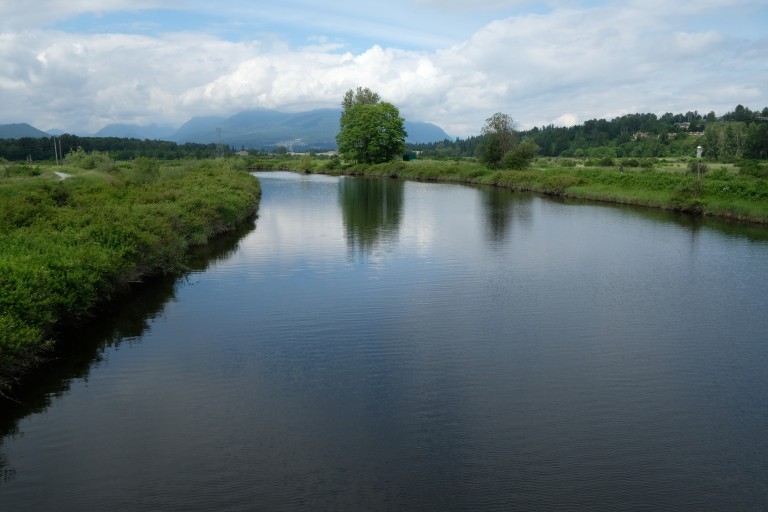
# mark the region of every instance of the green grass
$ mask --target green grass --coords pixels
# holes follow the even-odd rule
[[[258,182],[249,175],[242,163],[235,161],[192,161],[170,165],[147,159],[137,159],[131,162],[108,162],[98,159],[87,159],[85,165],[69,165],[62,167],[0,166],[0,394],[6,389],[11,377],[52,344],[53,329],[59,322],[77,320],[91,313],[93,308],[147,275],[174,272],[182,269],[188,249],[235,227],[255,212],[260,192]],[[70,174],[70,178],[61,181],[54,171]]]
[[[529,170],[522,171],[490,169],[472,160],[416,160],[408,162],[397,161],[373,166],[353,166],[329,168],[328,161],[316,161],[310,171],[331,174],[352,174],[397,177],[414,180],[486,184],[524,191],[531,191],[559,196],[636,205],[696,213],[758,223],[768,223],[768,180],[742,173],[732,164],[709,164],[709,171],[703,174],[701,180],[687,171],[687,161],[667,161],[641,162],[644,166],[626,167],[621,174],[617,167],[586,167],[583,160],[540,158]]]

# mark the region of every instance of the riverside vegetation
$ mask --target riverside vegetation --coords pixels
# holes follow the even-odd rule
[[[57,326],[89,315],[97,305],[123,291],[146,276],[183,270],[187,250],[237,226],[256,213],[260,191],[258,181],[246,172],[245,162],[233,159],[165,162],[141,157],[128,162],[114,162],[106,154],[79,150],[67,155],[63,167],[0,163],[0,393],[6,393],[14,380],[52,346]]]
[[[566,197],[644,206],[759,223],[768,223],[768,164],[751,161],[734,164],[700,163],[701,174],[697,170],[698,161],[687,159],[610,159],[536,158],[528,168],[523,170],[493,169],[472,158],[436,160],[419,159],[408,161],[396,161],[373,165],[346,165],[337,158],[312,157],[305,156],[254,160],[251,165],[263,170],[278,169],[337,175],[363,175],[432,181],[483,184]]]

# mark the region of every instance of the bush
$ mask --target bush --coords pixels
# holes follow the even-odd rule
[[[110,158],[108,154],[95,151],[88,153],[81,147],[69,152],[64,159],[65,163],[82,169],[89,170],[109,171],[114,170],[115,166],[114,160]]]
[[[614,167],[615,163],[614,159],[610,157],[602,157],[597,159],[593,158],[587,159],[585,163],[586,166],[597,167]]]
[[[305,154],[300,157],[298,169],[305,172],[310,172],[312,169],[312,164],[313,160],[312,156],[308,154]]]
[[[26,164],[10,164],[5,167],[0,176],[5,177],[33,177],[41,175],[41,171],[38,166],[33,166]]]
[[[621,165],[625,167],[631,167],[635,168],[640,167],[640,162],[635,158],[625,158],[621,160]]]
[[[761,178],[768,178],[768,166],[759,162],[755,160],[745,160],[736,165],[739,167],[739,174],[751,176]]]
[[[340,168],[341,166],[341,161],[338,156],[332,156],[324,165],[325,169],[330,170],[336,170]]]
[[[702,174],[707,172],[708,166],[706,162],[702,162],[697,159],[690,159],[687,164],[687,172],[689,173],[696,174],[700,173]]]
[[[528,139],[519,144],[513,149],[507,152],[502,159],[502,167],[507,169],[520,170],[527,168],[536,157],[539,150],[539,146],[535,144],[532,140]]]
[[[160,161],[154,158],[138,157],[133,162],[133,173],[131,177],[135,182],[148,182],[156,180],[160,174]]]

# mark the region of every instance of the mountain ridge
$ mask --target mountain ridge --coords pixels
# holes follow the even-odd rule
[[[27,123],[13,123],[9,124],[4,124],[0,125],[0,139],[19,138],[27,137],[34,138],[50,137],[50,134],[47,133],[32,126]]]
[[[269,149],[279,146],[285,146],[295,150],[310,149],[335,149],[341,109],[326,108],[294,113],[289,113],[271,109],[251,109],[238,112],[230,116],[195,116],[176,128],[166,125],[142,125],[123,123],[111,124],[90,135],[76,134],[85,137],[109,137],[166,140],[181,144],[189,142],[200,143],[219,143],[239,149]],[[410,143],[427,143],[450,139],[449,135],[440,127],[431,123],[405,120],[405,129],[408,134],[406,141]],[[26,124],[0,125],[0,138],[49,137],[53,135]]]

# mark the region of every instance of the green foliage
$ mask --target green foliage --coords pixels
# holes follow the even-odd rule
[[[587,159],[584,166],[597,167],[615,167],[615,160],[610,157],[603,157],[599,158],[595,158]]]
[[[501,113],[497,113],[486,120],[482,130],[483,142],[478,146],[477,151],[480,161],[492,168],[509,165],[519,165],[515,155],[510,155],[508,163],[502,161],[515,149],[517,142],[517,135],[514,128],[515,126],[513,119],[506,114]]]
[[[346,92],[342,102],[343,111],[347,111],[357,104],[363,104],[374,105],[379,103],[381,99],[379,95],[368,88],[357,87],[355,90],[350,89]]]
[[[635,168],[640,167],[640,162],[638,159],[634,158],[623,158],[620,163],[621,166],[631,168]]]
[[[0,177],[30,177],[39,176],[41,173],[40,167],[36,165],[18,164],[9,164],[11,165],[6,165],[0,168]]]
[[[96,305],[145,275],[175,271],[181,268],[189,245],[204,243],[217,234],[232,228],[255,210],[258,199],[258,182],[245,172],[234,170],[226,161],[191,163],[181,166],[164,166],[154,159],[138,159],[127,165],[114,166],[108,173],[90,169],[63,181],[52,181],[50,177],[0,178],[0,390],[13,369],[44,348],[51,329],[57,322],[87,315]],[[78,152],[73,156],[77,164],[88,160],[89,154]]]
[[[708,166],[706,162],[703,162],[698,159],[692,159],[687,162],[686,168],[688,173],[695,174],[705,174],[708,170]]]
[[[739,169],[739,173],[746,176],[751,176],[759,178],[768,178],[768,165],[761,163],[755,160],[745,160],[738,164]]]
[[[149,182],[157,180],[160,175],[160,162],[156,158],[138,157],[132,162],[133,172],[131,177],[134,181],[141,182]]]
[[[369,91],[358,88],[359,98],[349,90],[345,96],[343,103],[344,109],[340,118],[340,130],[337,136],[338,149],[347,161],[365,164],[372,164],[385,162],[401,155],[404,150],[406,133],[404,126],[404,119],[400,117],[399,110],[392,104],[378,101],[378,95]]]
[[[305,154],[300,157],[299,165],[299,169],[303,171],[308,172],[312,170],[313,164],[313,159],[311,155]]]
[[[521,170],[529,167],[532,161],[536,158],[539,148],[532,140],[527,139],[506,153],[502,159],[501,166],[506,169]]]
[[[570,127],[542,126],[519,132],[520,138],[531,138],[540,148],[540,156],[591,158],[635,158],[688,157],[696,155],[696,146],[700,144],[704,147],[704,157],[709,160],[731,161],[742,158],[759,159],[768,159],[768,116],[762,116],[759,112],[737,107],[737,111],[718,118],[712,112],[705,118],[697,112],[688,112],[681,114],[668,113],[658,118],[655,114],[629,114],[609,120],[595,119]],[[410,144],[408,148],[421,151],[426,157],[459,156],[477,156],[492,166],[496,166],[505,153],[503,149],[499,150],[496,143],[487,143],[485,133],[465,139],[447,140],[426,144]]]
[[[76,148],[78,149],[69,152],[64,159],[65,164],[83,169],[89,170],[96,169],[100,171],[106,171],[113,170],[115,165],[114,161],[107,154],[97,151],[87,152],[81,147]]]
[[[337,170],[341,168],[341,161],[337,156],[333,156],[333,157],[327,160],[324,165],[324,169],[330,171],[332,171]]]
[[[81,137],[69,134],[65,134],[55,137],[57,144],[62,146],[65,156],[81,147],[86,154],[95,151],[109,154],[112,158],[120,161],[132,159],[141,156],[157,158],[163,160],[194,158],[209,158],[216,152],[216,144],[207,144],[191,143],[179,144],[170,141],[156,140],[146,140],[110,137]],[[0,139],[0,157],[12,161],[25,161],[28,157],[33,161],[54,161],[53,148],[54,138],[31,138],[27,137],[19,139]]]

